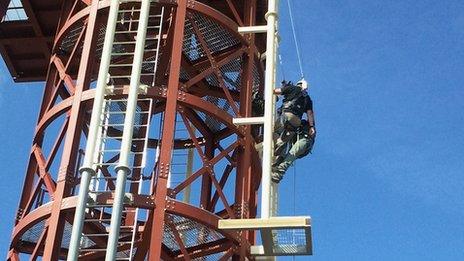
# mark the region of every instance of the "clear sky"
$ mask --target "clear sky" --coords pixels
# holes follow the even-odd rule
[[[464,1],[400,0],[293,0],[298,37],[302,46],[304,69],[311,86],[310,92],[314,102],[318,135],[313,154],[306,159],[298,161],[295,168],[290,169],[281,186],[281,215],[311,215],[313,224],[314,256],[299,258],[295,260],[464,260],[464,191],[463,161],[464,137]],[[0,80],[0,169],[1,220],[0,225],[0,256],[5,255],[29,152],[43,85],[14,85],[2,62]],[[298,68],[287,13],[286,0],[282,0],[281,50],[287,79],[298,78]]]

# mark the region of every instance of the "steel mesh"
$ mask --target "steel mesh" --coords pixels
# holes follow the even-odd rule
[[[199,116],[206,124],[210,129],[211,131],[216,132],[217,132],[222,129],[225,125],[215,118],[202,112],[198,111],[197,112],[197,113]]]
[[[197,222],[177,215],[169,214],[168,218],[172,220],[186,248],[204,244],[216,241],[220,239],[225,238],[221,234]],[[177,242],[175,239],[173,232],[169,226],[165,224],[163,242],[171,251],[176,251],[180,250]]]
[[[241,85],[242,64],[242,60],[240,56],[221,67],[220,71],[224,80],[224,83],[227,88],[233,90],[239,90]]]
[[[31,242],[36,243],[38,240],[43,231],[45,223],[45,221],[40,221],[29,229],[21,236],[20,240],[23,241]]]
[[[278,230],[273,230],[274,240],[274,254],[295,254],[302,253],[306,252],[306,236],[305,229],[280,229]]]
[[[207,56],[205,52],[202,48],[200,42],[199,42],[192,25],[191,21],[188,18],[185,23],[184,31],[183,50],[184,53],[190,61],[193,61],[205,56]]]
[[[220,260],[220,258],[224,256],[225,252],[218,252],[220,253],[215,253],[207,256],[199,257],[191,260],[194,261],[215,261]]]
[[[260,76],[256,63],[253,68],[252,77],[253,75],[253,91],[257,91],[259,89],[260,85],[263,85],[263,83]]]
[[[73,25],[72,26],[68,33],[63,39],[60,44],[58,49],[67,53],[70,52],[76,43],[78,38],[84,27],[83,23],[81,21],[77,22]]]
[[[210,52],[215,53],[236,45],[240,42],[228,31],[220,25],[203,15],[199,13],[194,13],[193,18],[198,27],[200,32],[205,40],[208,48]]]
[[[180,72],[180,78],[181,82],[186,82],[191,78],[190,76],[185,69],[181,67]]]

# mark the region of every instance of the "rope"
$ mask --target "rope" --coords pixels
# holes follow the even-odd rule
[[[293,165],[293,214],[295,217],[296,213],[296,162],[294,162]]]
[[[280,69],[282,80],[285,80],[286,79],[285,75],[285,71],[281,55],[279,54],[278,56],[280,65]]]
[[[296,214],[296,162],[294,162],[293,165],[293,216],[297,215]],[[293,256],[293,260],[295,260],[295,256]]]
[[[290,0],[287,0],[288,9],[289,13],[292,30],[295,46],[298,60],[301,76],[302,80],[304,78],[304,74],[303,70],[302,61],[300,50],[297,38],[294,20],[293,13],[290,2]]]

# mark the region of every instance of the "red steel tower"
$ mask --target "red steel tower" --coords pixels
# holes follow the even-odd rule
[[[258,191],[261,181],[261,161],[255,147],[263,126],[235,125],[232,119],[252,116],[252,95],[264,92],[264,53],[266,49],[266,36],[252,33],[239,34],[238,29],[266,24],[265,16],[268,6],[267,0],[131,0],[13,0],[0,2],[0,15],[4,17],[0,27],[0,51],[15,82],[44,81],[44,92],[10,244],[8,260],[61,260],[158,260],[239,260],[252,259],[252,247],[257,241],[255,231],[260,225],[239,229],[219,229],[218,221],[228,219],[254,219],[257,214]],[[311,253],[310,239],[303,233],[303,253]],[[286,254],[302,252],[297,243],[295,251]],[[288,223],[282,227],[302,226]]]

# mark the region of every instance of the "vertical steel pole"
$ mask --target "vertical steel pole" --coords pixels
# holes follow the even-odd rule
[[[116,25],[119,8],[119,1],[111,1],[104,43],[98,77],[91,117],[83,166],[80,169],[81,173],[81,180],[80,187],[71,236],[67,260],[70,261],[75,261],[78,259],[81,237],[83,226],[83,222],[85,218],[85,212],[88,196],[89,186],[92,175],[95,175],[95,170],[93,165],[94,153],[97,147],[96,141],[98,136],[99,124],[101,120],[101,115],[104,103],[104,99],[106,87],[106,81],[110,63]]]
[[[278,0],[269,0],[268,5],[268,11],[266,15],[267,23],[267,38],[266,61],[265,84],[265,98],[264,127],[263,150],[262,179],[261,218],[269,218],[271,215],[270,211],[271,199],[271,169],[273,154],[273,132],[275,99],[274,95],[275,77],[277,46],[276,38],[277,36],[278,8]]]
[[[178,0],[174,21],[171,60],[169,71],[168,87],[166,97],[166,109],[165,109],[159,160],[158,168],[158,178],[156,186],[155,205],[153,212],[152,231],[150,239],[149,260],[160,260],[162,251],[163,231],[164,224],[167,189],[167,180],[171,166],[172,147],[174,143],[175,119],[179,86],[179,79],[182,56],[182,46],[184,35],[184,31],[187,9],[188,0]]]
[[[119,235],[122,215],[124,195],[127,176],[130,172],[129,161],[129,155],[131,151],[133,131],[134,127],[134,121],[137,105],[140,82],[140,78],[142,67],[143,57],[145,49],[145,42],[149,17],[150,5],[150,0],[142,0],[138,26],[131,74],[129,91],[126,110],[124,124],[119,161],[119,165],[115,168],[117,172],[116,189],[115,188],[114,200],[111,219],[107,251],[105,261],[112,261],[116,259]]]

